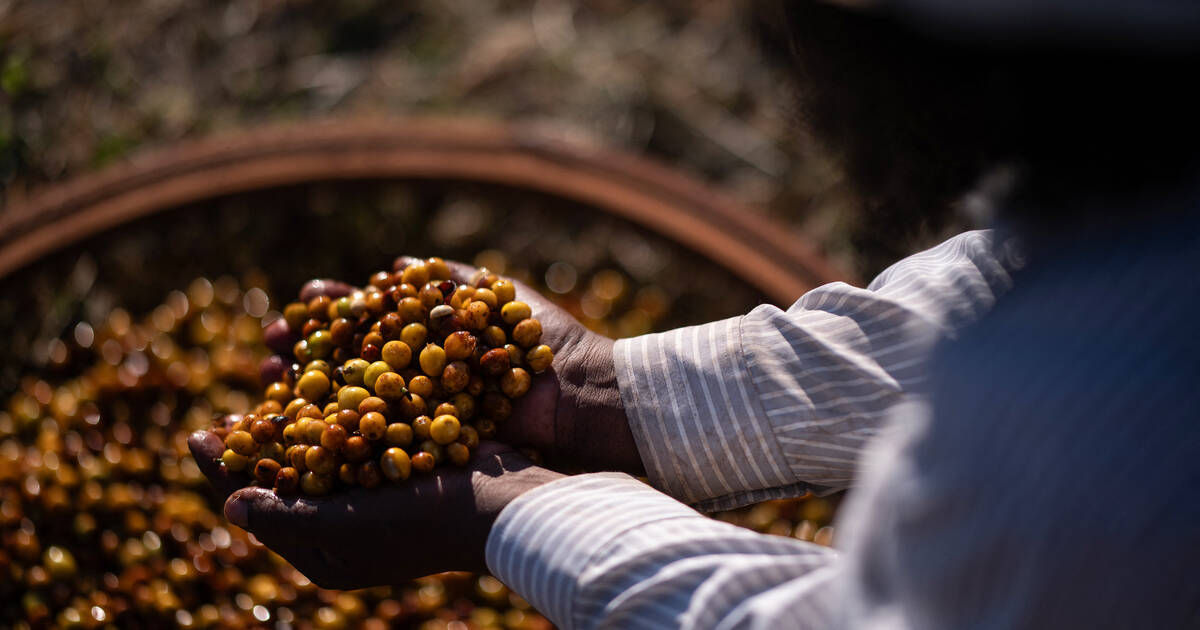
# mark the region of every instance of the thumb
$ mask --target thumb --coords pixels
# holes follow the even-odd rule
[[[233,493],[225,502],[224,511],[226,518],[233,524],[253,533],[262,540],[285,539],[303,535],[312,520],[315,508],[311,503],[303,499],[294,499],[284,500],[269,489],[257,487],[247,487]]]

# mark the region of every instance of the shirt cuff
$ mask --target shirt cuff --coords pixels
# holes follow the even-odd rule
[[[502,510],[487,540],[486,559],[489,571],[561,627],[571,627],[577,592],[583,575],[603,549],[626,533],[654,522],[671,519],[692,518],[707,524],[713,521],[657,492],[630,476],[620,473],[596,473],[573,476],[558,480],[522,494]]]
[[[730,319],[617,341],[614,347],[614,361],[623,404],[651,485],[680,500],[704,510],[731,509],[758,501],[801,495],[808,487],[796,479],[757,399],[747,366],[741,338],[742,316]]]

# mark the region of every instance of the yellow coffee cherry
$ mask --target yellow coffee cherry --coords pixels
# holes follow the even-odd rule
[[[459,419],[451,415],[440,415],[433,420],[430,426],[430,438],[439,445],[446,445],[452,443],[459,437],[461,430],[461,425]]]
[[[314,370],[314,371],[305,372],[297,382],[297,392],[299,397],[309,400],[321,400],[328,394],[331,384],[328,376],[322,372]]]
[[[354,386],[347,386],[338,391],[337,400],[337,405],[339,409],[351,409],[356,410],[361,402],[371,395],[365,388]]]
[[[501,309],[501,318],[507,325],[514,325],[523,320],[530,318],[532,314],[530,306],[524,302],[516,301],[512,301],[503,305]]]
[[[440,378],[446,365],[447,359],[445,350],[439,346],[432,344],[427,344],[421,352],[419,356],[419,363],[422,370],[427,376]]]
[[[407,367],[411,361],[412,355],[412,350],[406,342],[398,340],[393,340],[384,344],[381,353],[382,360],[384,361],[395,371],[401,370]]]
[[[380,460],[380,467],[387,478],[393,481],[398,481],[406,479],[410,476],[412,468],[411,460],[406,452],[402,449],[398,447],[389,447],[383,454]]]

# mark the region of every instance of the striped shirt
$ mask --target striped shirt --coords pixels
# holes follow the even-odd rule
[[[568,477],[522,495],[502,512],[487,543],[489,569],[564,628],[855,628],[1078,627],[1033,606],[1012,606],[1032,585],[1055,586],[1030,577],[1065,569],[1052,563],[1036,566],[1000,529],[1003,519],[983,509],[983,517],[961,511],[991,498],[961,487],[967,477],[1006,501],[1005,510],[1021,510],[1020,499],[1037,493],[1002,488],[1004,480],[1049,472],[1016,470],[1022,458],[1003,459],[990,445],[1013,391],[1044,384],[1036,352],[1057,337],[986,339],[989,353],[938,354],[933,347],[963,347],[957,336],[986,328],[968,325],[991,313],[999,296],[1009,292],[1021,262],[1015,247],[994,243],[992,232],[970,232],[895,264],[864,289],[836,283],[813,290],[785,311],[765,305],[742,317],[618,342],[614,351],[621,395],[653,489],[624,474],[603,473]],[[841,522],[843,553],[800,541],[761,535],[704,517],[702,513],[805,492],[858,487]],[[979,378],[980,357],[1013,358],[1014,375],[987,368]],[[1043,294],[1019,314],[1022,331],[1037,328]],[[978,574],[995,566],[1010,569],[1023,580],[1002,583]],[[932,425],[947,422],[938,405],[956,406],[950,426],[935,440]],[[1171,544],[1194,543],[1199,528],[1172,530]],[[1078,424],[1048,433],[1062,450]],[[1170,451],[1181,461],[1200,452],[1187,440]],[[957,465],[930,474],[928,456]],[[1040,448],[1035,430],[1020,445],[1032,452]],[[1033,510],[1054,505],[1051,492]],[[941,370],[931,369],[931,357],[942,357]],[[1047,528],[1028,528],[1027,535],[1046,534]],[[997,556],[974,557],[976,547]],[[936,396],[945,382],[958,387]],[[1054,411],[1073,418],[1069,407]],[[1051,451],[1040,462],[1056,461]]]

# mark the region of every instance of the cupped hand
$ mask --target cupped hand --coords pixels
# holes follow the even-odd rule
[[[217,461],[225,447],[215,434],[200,431],[189,438],[189,445],[202,471],[225,499],[225,514],[232,523],[253,533],[258,540],[287,560],[313,582],[324,588],[351,589],[396,583],[426,575],[450,570],[486,571],[484,552],[489,531],[501,510],[522,493],[563,476],[536,466],[507,446],[484,442],[465,468],[440,467],[431,473],[369,489],[355,486],[325,497],[281,497],[268,488],[248,487],[249,477],[223,469]]]
[[[588,329],[567,312],[527,285],[514,280],[516,299],[528,303],[543,329],[542,341],[555,351],[553,365],[534,379],[529,393],[515,402],[512,416],[499,426],[498,440],[509,445],[535,448],[544,456],[546,465],[557,470],[582,471],[616,470],[640,474],[644,470],[619,394],[613,359],[613,340]],[[299,338],[299,331],[291,331],[282,317],[265,330],[267,345],[278,354],[265,360],[262,367],[264,381],[276,380],[290,362],[291,347]],[[308,282],[300,292],[302,301],[321,295],[341,297],[355,290],[350,285],[327,279]],[[447,260],[453,281],[468,284],[477,270],[473,266]],[[393,269],[402,270],[413,258],[403,256],[396,259]]]

